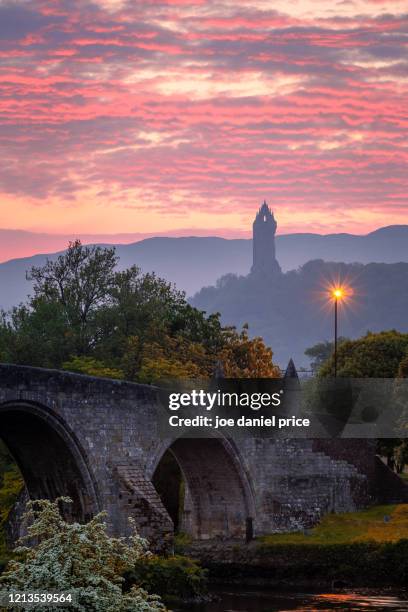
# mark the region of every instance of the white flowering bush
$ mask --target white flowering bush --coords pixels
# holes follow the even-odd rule
[[[21,560],[12,560],[6,570],[0,577],[0,598],[11,592],[25,592],[72,593],[73,597],[70,605],[49,606],[31,605],[29,609],[33,611],[46,609],[59,611],[68,610],[104,612],[164,612],[165,608],[158,596],[151,595],[142,589],[135,586],[127,593],[123,592],[123,573],[133,568],[136,562],[148,557],[147,542],[138,536],[134,528],[130,539],[110,537],[107,533],[107,528],[105,520],[106,513],[100,513],[86,524],[68,523],[60,513],[60,504],[73,502],[69,498],[59,498],[53,502],[47,500],[31,501],[27,505],[24,520],[28,524],[27,535],[21,538],[15,551]]]

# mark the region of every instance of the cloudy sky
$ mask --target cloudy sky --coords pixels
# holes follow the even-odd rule
[[[406,0],[247,0],[59,0],[0,2],[0,227],[55,233],[213,233],[237,237],[246,232],[260,202],[266,198],[277,215],[280,232],[301,231],[364,233],[382,225],[407,222],[408,20]]]

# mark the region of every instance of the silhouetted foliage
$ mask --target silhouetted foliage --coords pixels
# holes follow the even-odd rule
[[[361,264],[332,263],[314,259],[296,270],[269,277],[250,275],[243,277],[228,275],[220,279],[215,286],[204,288],[190,300],[193,306],[208,313],[222,312],[222,324],[241,328],[244,323],[249,323],[252,334],[262,337],[267,344],[273,347],[275,361],[283,368],[291,356],[298,367],[308,365],[303,352],[317,343],[332,342],[334,334],[333,323],[333,305],[328,299],[327,285],[338,280],[352,285],[354,295],[339,306],[339,335],[351,338],[361,337],[369,330],[377,332],[387,329],[395,329],[408,333],[408,263],[384,264],[377,263]]]

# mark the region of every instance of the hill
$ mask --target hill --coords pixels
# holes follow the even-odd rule
[[[217,282],[216,286],[204,288],[190,300],[195,307],[209,312],[221,312],[223,324],[233,324],[239,327],[248,322],[251,335],[261,335],[273,349],[275,362],[283,367],[292,356],[297,366],[309,366],[303,351],[318,342],[333,339],[333,305],[328,302],[325,286],[333,279],[346,279],[353,289],[353,296],[339,310],[339,334],[351,338],[362,336],[369,330],[373,332],[390,329],[396,329],[402,332],[408,332],[408,263],[387,264],[377,263],[363,264],[357,263],[351,264],[327,262],[315,260],[307,263],[297,270],[288,272],[271,279],[250,275],[243,277],[228,275]]]
[[[174,283],[191,295],[202,287],[214,283],[217,278],[233,270],[248,272],[250,264],[252,243],[248,240],[228,240],[216,237],[166,238],[157,237],[126,245],[114,245],[120,259],[118,268],[123,269],[135,264],[142,268],[144,272],[153,271],[162,277]],[[55,259],[59,253],[41,254],[31,257],[16,259],[0,264],[0,308],[7,309],[25,299],[31,288],[29,283],[25,280],[25,272],[33,266],[43,265],[47,258]]]
[[[121,259],[120,264],[121,269],[135,263],[145,271],[154,271],[191,295],[208,285],[214,285],[218,278],[228,273],[246,275],[250,269],[252,258],[252,240],[244,239],[226,239],[215,237],[155,237],[128,244],[116,244],[117,252]],[[276,240],[277,257],[284,272],[294,269],[313,259],[322,259],[327,261],[396,263],[402,261],[408,262],[408,225],[383,227],[365,236],[346,234],[295,234],[277,235]],[[7,309],[24,299],[31,289],[25,279],[25,271],[33,265],[41,265],[45,262],[47,255],[39,255],[15,259],[0,264],[0,306]],[[5,240],[4,229],[0,239]],[[51,253],[48,257],[53,258],[57,253]]]

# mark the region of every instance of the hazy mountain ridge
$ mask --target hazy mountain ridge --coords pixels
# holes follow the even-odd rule
[[[93,234],[76,232],[61,234],[52,234],[44,232],[33,232],[25,230],[9,229],[0,228],[0,263],[13,259],[30,257],[40,253],[52,253],[64,250],[69,242],[79,238],[83,244],[129,244],[156,237],[180,237],[201,236],[205,237],[221,235],[227,238],[233,237],[238,238],[229,228],[209,231],[204,229],[200,230],[186,228],[179,230],[148,232],[106,233]],[[248,235],[242,233],[242,237],[247,239]]]
[[[185,290],[191,296],[205,286],[214,285],[219,277],[229,273],[240,275],[248,274],[252,261],[252,239],[228,239],[216,237],[155,237],[128,244],[115,244],[120,261],[120,269],[136,264],[146,271],[153,271]],[[321,259],[328,261],[395,263],[401,261],[408,262],[408,225],[383,227],[364,236],[348,234],[331,234],[325,235],[309,233],[278,235],[276,239],[277,258],[283,271],[295,269],[310,260]],[[25,279],[25,272],[34,265],[42,265],[47,259],[57,257],[57,252],[48,255],[40,254],[29,257],[11,260],[0,264],[0,306],[7,309],[25,299],[30,290],[30,285]]]

